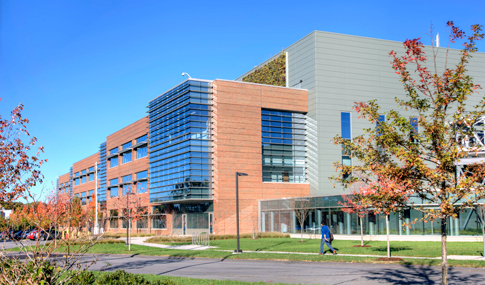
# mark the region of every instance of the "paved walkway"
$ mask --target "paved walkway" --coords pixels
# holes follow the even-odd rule
[[[150,237],[132,237],[131,240],[132,244],[141,245],[152,247],[169,249],[186,250],[205,250],[210,248],[213,249],[218,248],[212,246],[190,245],[174,245],[174,246],[162,244],[148,243],[144,242]],[[485,261],[485,257],[481,256],[459,255],[448,255],[448,259],[453,260],[470,260]],[[244,252],[249,253],[262,253],[285,254],[310,255],[318,255],[318,253],[292,252],[268,251],[251,251],[243,250]],[[371,255],[349,254],[338,254],[339,256],[358,257],[377,257],[375,258],[386,257],[381,255]],[[403,256],[395,256],[391,256],[396,258],[417,259],[441,259],[441,257],[425,257]],[[218,250],[216,251],[230,252],[234,252],[231,250]],[[326,255],[332,256],[332,254],[327,253]],[[119,238],[122,239],[127,239],[125,238]]]

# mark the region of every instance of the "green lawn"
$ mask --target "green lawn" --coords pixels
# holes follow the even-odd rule
[[[240,239],[240,248],[244,250],[257,251],[306,252],[318,253],[320,249],[320,239],[316,239],[310,240],[304,239],[304,242],[300,242],[300,239],[288,238],[266,238],[257,240],[247,239]],[[441,257],[441,242],[423,242],[417,241],[413,242],[391,241],[391,254],[397,256]],[[331,244],[339,253],[346,254],[387,255],[387,243],[384,241],[377,241],[365,242],[365,244],[372,246],[363,248],[352,246],[356,245],[360,245],[360,241],[336,240]],[[483,242],[447,242],[448,255],[467,255],[480,256],[483,252]],[[234,250],[237,246],[236,240],[215,240],[211,242],[211,246],[215,246],[223,250]],[[325,247],[327,251],[329,247]]]

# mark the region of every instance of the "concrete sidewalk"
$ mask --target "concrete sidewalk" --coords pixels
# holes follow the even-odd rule
[[[184,250],[199,250],[216,249],[217,247],[212,246],[190,245],[175,245],[173,246],[160,244],[150,243],[144,242],[150,237],[132,237],[131,240],[132,244],[141,245],[152,247],[169,249]],[[485,261],[485,257],[481,256],[459,255],[448,255],[448,259],[453,260],[470,260]],[[311,255],[318,255],[318,253],[291,252],[269,251],[249,251],[245,250],[242,252],[249,253],[261,253],[284,254]],[[369,255],[347,254],[338,254],[338,256],[357,257],[376,257],[374,258],[387,257],[380,255]],[[441,259],[441,257],[423,257],[401,256],[395,256],[391,256],[396,258],[411,259]],[[228,252],[234,252],[231,250],[217,250],[215,251]],[[327,252],[326,256],[334,256]],[[126,238],[118,238],[121,239],[126,240]]]

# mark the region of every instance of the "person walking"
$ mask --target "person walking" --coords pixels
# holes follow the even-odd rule
[[[330,239],[330,231],[327,225],[324,224],[324,222],[321,222],[321,230],[322,236],[321,240],[320,255],[326,254],[324,252],[324,245],[325,243],[328,247],[333,253],[335,255],[337,254],[336,250],[331,246]]]

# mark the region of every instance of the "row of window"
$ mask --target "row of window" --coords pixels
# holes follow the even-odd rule
[[[74,175],[74,177],[81,175],[86,175],[87,173],[87,169],[83,169],[85,170],[81,170],[80,172],[76,172]],[[88,168],[89,170],[89,172],[94,172],[95,168],[94,170],[95,167],[93,166]]]
[[[148,154],[147,146],[143,146],[136,149],[136,159],[139,159],[147,156]],[[129,151],[122,154],[121,155],[122,160],[122,164],[124,164],[132,161],[132,151]],[[110,169],[119,165],[119,158],[120,157],[117,156],[109,158]]]
[[[74,181],[74,185],[77,185],[75,186],[89,182],[94,181],[95,175],[95,173],[91,173],[86,176],[82,176],[79,178],[75,178]]]
[[[126,195],[128,193],[132,193],[132,184],[123,184],[125,185],[110,187],[108,189],[110,194],[110,198],[120,197],[119,196],[120,189],[122,193],[122,195]],[[146,193],[148,192],[148,183],[147,179],[142,181],[138,181],[136,184],[136,192],[137,194]]]
[[[146,134],[136,139],[136,144],[147,141],[147,136]],[[122,145],[122,150],[125,149],[126,149],[132,146],[132,141],[130,141]],[[110,155],[113,154],[118,153],[119,149],[117,146],[116,148],[114,148],[109,151]]]

